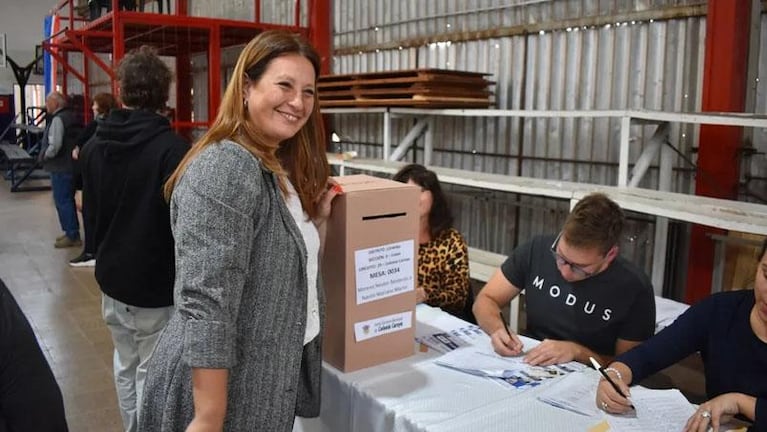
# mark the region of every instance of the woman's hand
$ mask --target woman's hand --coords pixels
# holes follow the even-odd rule
[[[71,154],[73,160],[78,160],[79,156],[79,147],[74,147]]]
[[[313,221],[314,225],[318,227],[325,223],[331,212],[333,199],[338,195],[344,194],[341,186],[336,183],[332,179],[328,179],[327,187],[320,197],[317,203],[317,214]]]
[[[186,432],[223,432],[223,420],[219,422],[214,422],[195,416],[190,424],[186,427]]]
[[[740,404],[748,402],[749,396],[739,393],[726,393],[709,400],[699,406],[696,411],[688,420],[684,430],[686,432],[704,432],[711,430],[718,432],[721,424],[726,423],[735,415],[743,411]]]
[[[602,377],[599,382],[596,394],[596,404],[598,408],[606,412],[614,414],[619,414],[624,413],[632,409],[632,405],[630,400],[618,393],[608,381]],[[632,374],[631,370],[624,364],[620,362],[615,362],[609,365],[609,367],[619,371],[621,376],[611,370],[605,371],[621,390],[623,394],[630,396],[630,390],[625,380],[630,382]]]

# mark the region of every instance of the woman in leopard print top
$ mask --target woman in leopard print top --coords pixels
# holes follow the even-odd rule
[[[402,168],[393,178],[394,180],[415,185],[421,187],[418,263],[418,285],[416,291],[417,301],[441,308],[447,312],[464,319],[474,321],[471,315],[468,249],[463,236],[452,226],[453,218],[435,173],[418,164],[411,164]]]

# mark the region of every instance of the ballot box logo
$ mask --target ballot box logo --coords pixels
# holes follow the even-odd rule
[[[413,312],[410,310],[405,312],[379,317],[373,319],[355,323],[355,339],[358,342],[384,335],[411,328]]]

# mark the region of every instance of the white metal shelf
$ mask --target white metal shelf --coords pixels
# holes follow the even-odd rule
[[[609,186],[481,173],[430,166],[443,182],[492,190],[564,199],[570,199],[572,204],[590,192],[599,191],[606,193],[625,209],[656,216],[652,281],[658,294],[663,284],[668,224],[668,218],[725,229],[767,235],[767,206],[670,192],[674,153],[666,146],[669,123],[707,124],[767,129],[767,115],[732,113],[686,113],[645,110],[595,110],[573,111],[473,109],[444,109],[380,108],[338,108],[321,110],[330,114],[383,113],[383,160],[364,159],[334,162],[344,167],[393,174],[404,164],[392,161],[402,158],[420,135],[425,132],[424,163],[431,166],[433,146],[432,131],[435,117],[444,116],[455,117],[584,118],[612,118],[620,121],[617,185]],[[629,180],[629,162],[630,130],[632,122],[640,124],[658,124],[658,129],[635,163],[633,177]],[[400,144],[392,152],[391,140],[392,118],[417,117],[416,122]],[[659,179],[659,191],[637,188],[651,161],[659,155],[660,160]]]

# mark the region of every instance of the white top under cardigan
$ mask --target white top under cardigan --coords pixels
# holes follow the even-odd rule
[[[306,267],[307,275],[307,306],[306,311],[307,315],[304,342],[304,346],[320,334],[319,308],[317,290],[318,260],[319,256],[320,242],[318,230],[303,209],[299,198],[291,182],[287,181],[289,195],[286,200],[286,204],[302,235],[306,247],[307,255],[307,263]]]

